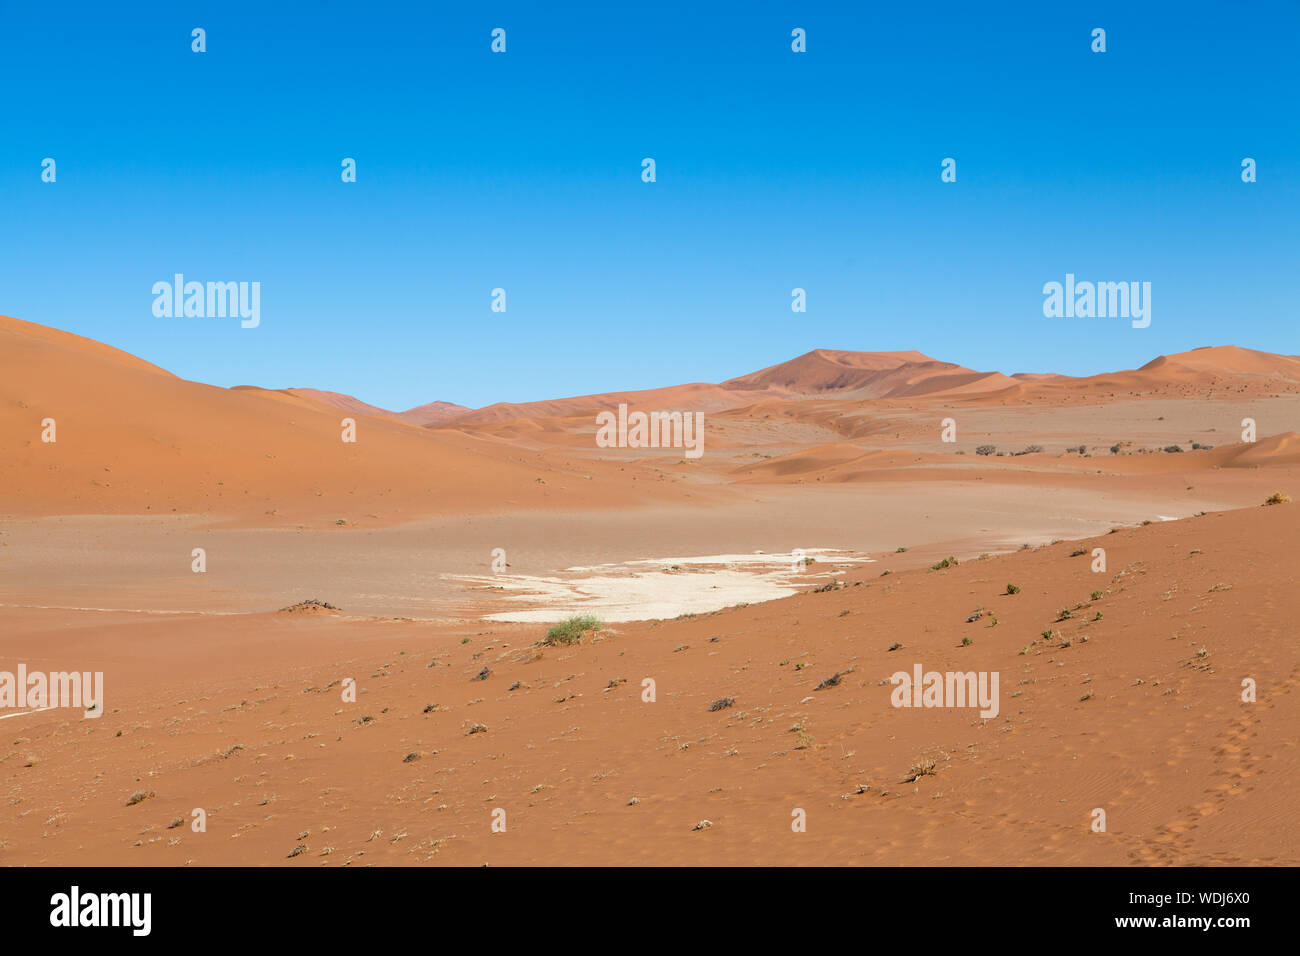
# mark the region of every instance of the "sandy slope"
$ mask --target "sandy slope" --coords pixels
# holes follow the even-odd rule
[[[436,432],[384,418],[359,419],[355,444],[342,441],[344,412],[292,393],[250,388],[223,389],[179,379],[134,358],[80,338],[11,319],[0,319],[0,489],[4,489],[0,512],[13,514],[198,513],[271,525],[300,522],[328,523],[365,518],[373,523],[397,521],[416,513],[544,506],[577,499],[590,506],[627,503],[670,492],[645,483],[639,488],[612,463],[585,463],[581,470],[461,434]],[[42,442],[43,420],[56,421],[56,442]],[[618,473],[620,481],[591,481]]]
[[[842,589],[664,623],[623,625],[573,648],[538,648],[536,626],[445,627],[334,616],[173,617],[2,611],[8,649],[38,666],[95,666],[107,672],[108,713],[94,722],[58,711],[12,718],[0,756],[0,863],[63,863],[339,865],[445,863],[1297,864],[1300,854],[1295,832],[1299,655],[1286,623],[1296,615],[1296,505],[1208,515],[931,571],[867,577]],[[927,669],[999,672],[1001,713],[987,720],[966,709],[895,709],[888,675],[918,663]],[[338,681],[352,675],[359,684],[358,703],[342,703]],[[209,814],[206,834],[187,827],[196,806]],[[1107,550],[1107,572],[1090,571],[1094,546]],[[1258,702],[1240,700],[1244,678],[1258,681]],[[910,767],[931,761],[935,772],[906,783]],[[807,833],[790,831],[795,808],[807,812]],[[1107,833],[1091,832],[1095,808],[1107,812]],[[641,702],[643,679],[656,681],[656,702]],[[490,831],[496,808],[506,811],[507,832]],[[815,688],[838,671],[839,686]],[[127,807],[136,790],[154,795]]]

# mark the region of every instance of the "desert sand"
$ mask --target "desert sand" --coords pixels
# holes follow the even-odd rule
[[[1089,377],[975,371],[914,352],[817,351],[729,381],[466,410],[443,399],[398,413],[322,388],[220,388],[187,381],[109,346],[14,318],[0,321],[0,669],[103,671],[104,711],[0,709],[0,863],[187,865],[542,864],[1295,864],[1298,655],[1284,627],[1294,613],[1296,504],[1264,500],[1300,490],[1300,358],[1225,346],[1156,358],[1141,368]],[[705,453],[596,446],[594,417],[619,405],[705,412]],[[891,675],[914,668],[1000,674],[999,710],[893,707]],[[607,622],[574,645],[541,645],[548,623],[590,612]],[[354,420],[357,442],[341,441],[344,417]]]

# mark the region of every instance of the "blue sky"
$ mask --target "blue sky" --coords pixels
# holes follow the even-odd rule
[[[539,4],[163,3],[42,5],[4,1],[0,15],[0,312],[76,332],[137,354],[185,377],[220,385],[320,386],[398,410],[438,399],[474,405],[730,378],[817,348],[919,351],[983,370],[1089,373],[1139,365],[1158,354],[1221,343],[1298,353],[1296,281],[1300,271],[1300,3],[1269,0],[1243,7],[1211,3],[699,4]],[[1152,326],[1135,330],[1123,319],[1044,319],[1042,286],[1070,272],[1082,279],[1152,282]],[[179,272],[194,280],[261,282],[261,326],[220,318],[155,318],[151,286]],[[358,182],[340,182],[342,157],[358,160]],[[807,289],[808,312],[790,312],[791,288]],[[492,28],[507,29],[507,53],[490,53]],[[957,159],[957,183],[940,183],[942,158]],[[207,29],[207,53],[191,53],[191,28]],[[790,30],[807,30],[808,53],[791,53]],[[1241,183],[1242,158],[1258,161],[1258,183]],[[1107,29],[1107,53],[1090,52],[1092,28]],[[42,158],[57,160],[57,183],[40,182]],[[507,289],[507,312],[490,311],[492,288]],[[657,183],[641,182],[641,159],[656,159]]]

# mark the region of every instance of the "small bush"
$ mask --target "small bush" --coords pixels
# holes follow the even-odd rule
[[[907,776],[904,778],[904,782],[914,782],[923,776],[936,774],[936,763],[933,759],[932,760],[918,761],[909,768]]]
[[[1167,453],[1179,453],[1184,452],[1180,445],[1170,445],[1164,447],[1163,451]]]
[[[591,615],[577,615],[551,627],[541,643],[553,646],[580,643],[584,634],[589,631],[593,632],[599,630],[603,626],[603,622]]]
[[[1006,587],[1006,595],[1012,595],[1020,593],[1020,587],[1014,584],[1008,583]]]
[[[823,689],[840,685],[846,672],[837,672],[819,682],[814,689],[818,691]]]
[[[1285,493],[1277,492],[1268,497],[1264,503],[1265,506],[1274,505],[1285,503],[1289,503],[1292,499],[1287,495]]]
[[[941,570],[956,566],[958,565],[958,561],[954,556],[950,556],[931,566],[931,570]]]
[[[976,455],[989,456],[995,454],[996,450],[996,446],[991,444],[987,444],[976,447]]]

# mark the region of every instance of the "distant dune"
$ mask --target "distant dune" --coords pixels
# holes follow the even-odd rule
[[[1276,434],[1297,419],[1288,409],[1146,415],[1139,435],[1121,399],[1255,402],[1300,394],[1300,358],[1225,346],[1160,357],[1138,369],[1084,378],[976,371],[910,351],[869,353],[820,349],[721,384],[698,383],[470,409],[442,401],[395,413],[341,393],[317,389],[221,388],[184,380],[129,354],[85,338],[12,318],[0,318],[0,481],[8,514],[172,513],[212,515],[247,524],[398,522],[416,515],[714,499],[736,484],[876,481],[907,468],[917,477],[937,473],[951,478],[1042,474],[1044,456],[975,458],[975,446],[1005,432],[1000,451],[1047,444],[1065,409],[1091,403],[1099,410],[1073,422],[1068,437],[1106,447],[1117,440],[1160,448],[1197,439],[1215,451],[1107,457],[1106,469],[1133,478],[1217,469],[1287,466],[1300,462],[1293,433]],[[704,459],[690,464],[678,449],[596,449],[593,416],[623,403],[639,410],[700,410],[709,416]],[[1244,414],[1261,416],[1259,443],[1233,448],[1234,432]],[[951,413],[961,416],[964,446],[939,442],[938,422]],[[1055,472],[1095,469],[1077,457],[1050,465]],[[357,442],[342,441],[342,418],[357,418]],[[1008,418],[1005,408],[1041,408],[1038,419]],[[43,420],[56,422],[57,442],[42,442]]]
[[[999,373],[981,373],[950,363],[935,360],[915,351],[867,353],[818,349],[784,363],[723,383],[723,387],[732,390],[769,389],[792,395],[823,395],[836,392],[841,397],[881,398],[906,397],[948,391],[988,391],[1012,384],[1011,379]]]
[[[579,490],[586,504],[644,499],[645,491],[606,482],[594,487],[568,469],[457,433],[432,432],[386,416],[364,418],[358,423],[356,443],[342,441],[342,407],[305,392],[244,387],[226,389],[183,380],[135,357],[87,339],[0,316],[0,512],[33,514],[160,513],[220,514],[270,524],[312,518],[391,520],[441,508],[486,509],[564,499]],[[582,467],[586,475],[619,468],[599,461]],[[54,420],[55,442],[43,442],[44,420]]]
[[[722,386],[699,383],[655,389],[606,393],[524,403],[497,403],[449,418],[440,424],[456,426],[504,422],[521,418],[558,418],[578,416],[594,416],[597,412],[616,408],[622,402],[639,409],[691,409],[709,412],[731,407],[738,403],[737,397]]]
[[[344,393],[307,388],[291,388],[284,391],[305,397],[317,402],[355,414],[392,418],[419,426],[426,426],[455,416],[470,411],[467,407],[442,401],[436,401],[401,412],[397,412],[371,405]]]
[[[1186,352],[1157,357],[1141,367],[1140,372],[1159,372],[1170,375],[1209,374],[1214,376],[1233,375],[1244,375],[1276,378],[1290,382],[1300,381],[1300,357],[1262,352],[1229,345],[1230,346],[1205,347]]]

